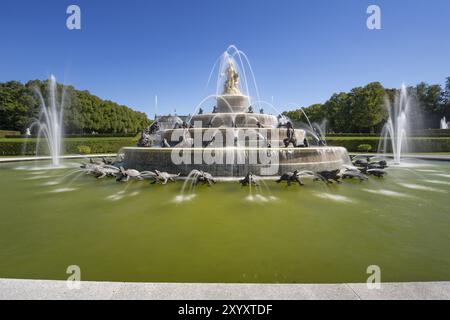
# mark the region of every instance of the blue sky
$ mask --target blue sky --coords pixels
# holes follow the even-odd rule
[[[158,95],[160,112],[190,113],[208,92],[204,90],[211,69],[218,56],[231,44],[235,44],[249,56],[254,70],[262,99],[270,101],[273,96],[275,105],[281,109],[291,101],[303,106],[325,101],[334,92],[344,91],[374,81],[380,81],[387,87],[399,87],[402,83],[415,84],[421,81],[443,84],[450,71],[450,0],[386,1],[348,0],[344,1],[320,0],[311,1],[289,0],[189,0],[130,0],[126,1],[104,0],[48,0],[42,1],[2,0],[0,4],[0,81],[43,79],[53,72],[59,81],[150,114],[154,113],[154,96]],[[66,8],[71,4],[80,5],[82,12],[82,31],[69,31],[66,27]],[[369,31],[366,26],[366,10],[369,4],[378,4],[382,11],[382,30]]]

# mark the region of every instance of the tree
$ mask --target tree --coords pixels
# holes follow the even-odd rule
[[[362,87],[357,87],[348,92],[335,93],[323,105],[317,104],[303,109],[312,121],[319,122],[327,118],[330,132],[347,133],[353,132],[366,133],[379,133],[388,117],[388,112],[384,105],[384,100],[387,99],[394,103],[396,97],[399,93],[399,89],[393,89],[385,88],[378,82],[374,82]],[[423,82],[414,87],[409,87],[408,92],[411,99],[411,107],[409,113],[411,127],[418,129],[425,128],[435,128],[439,125],[439,120],[443,115],[450,119],[450,76],[446,80],[446,85],[444,90],[438,85],[429,85]],[[301,116],[299,110],[285,112],[285,114],[295,121],[306,121]]]
[[[58,99],[64,98],[64,122],[66,134],[75,133],[90,133],[93,131],[100,133],[136,133],[148,126],[150,122],[144,113],[137,112],[126,106],[119,105],[111,101],[103,100],[91,94],[87,91],[79,91],[71,86],[64,86],[57,84],[58,95]],[[38,115],[40,102],[35,92],[36,88],[40,91],[45,99],[47,99],[48,93],[48,81],[33,80],[24,85],[19,82],[12,81],[5,83],[0,83],[0,129],[24,131]]]
[[[441,102],[442,90],[439,85],[429,85],[421,81],[416,87],[411,89],[412,93],[416,100],[416,104],[413,111],[415,114],[413,115],[414,121],[413,126],[416,128],[434,128],[438,127],[441,114],[442,107]]]
[[[333,94],[331,98],[324,104],[324,111],[325,117],[329,122],[329,127],[331,131],[340,132],[350,132],[351,128],[349,125],[349,119],[351,119],[350,100],[351,96],[344,92],[337,94]]]
[[[441,94],[440,101],[440,107],[441,105],[440,111],[440,115],[443,116],[447,117],[448,120],[450,117],[450,77],[446,77],[446,84],[444,89]]]
[[[326,118],[323,106],[322,104],[314,104],[306,108],[304,108],[304,110],[311,122],[316,122],[316,123],[320,122],[325,118]]]
[[[387,112],[384,105],[384,98],[386,93],[382,85],[378,82],[373,82],[362,88],[356,88],[351,91],[351,123],[350,128],[355,132],[374,133],[387,116]]]
[[[0,83],[0,128],[6,130],[24,131],[30,124],[32,118],[37,114],[38,104],[29,90],[19,82],[13,81],[5,83]]]

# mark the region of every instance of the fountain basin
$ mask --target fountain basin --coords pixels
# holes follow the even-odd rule
[[[241,94],[225,94],[220,96],[217,100],[217,112],[229,113],[229,112],[233,113],[246,112],[249,105],[249,97]]]
[[[172,173],[181,173],[182,176],[186,176],[194,169],[205,171],[216,177],[230,177],[243,176],[249,172],[263,176],[278,176],[288,171],[301,170],[321,171],[338,169],[349,162],[347,150],[342,147],[283,148],[241,148],[237,147],[221,148],[149,148],[128,147],[121,149],[125,157],[124,163],[126,167],[136,169],[140,171],[153,170],[165,171]],[[223,159],[222,163],[204,163],[205,153],[209,154],[213,153]],[[188,160],[180,164],[173,163],[173,154],[180,155],[185,155]],[[200,162],[195,160],[200,158]],[[269,152],[271,156],[267,157]]]
[[[2,204],[0,232],[0,274],[2,278],[52,279],[66,280],[66,267],[75,264],[81,267],[83,280],[110,281],[196,283],[361,283],[367,280],[367,266],[377,264],[383,266],[382,281],[441,281],[450,279],[450,243],[447,238],[450,219],[448,204],[450,162],[404,160],[408,168],[393,166],[388,169],[389,175],[383,179],[372,177],[365,182],[347,180],[330,186],[304,178],[305,186],[278,184],[268,179],[259,188],[241,187],[237,182],[217,183],[212,187],[198,186],[192,199],[181,203],[175,201],[182,189],[184,181],[160,185],[151,185],[149,180],[119,183],[113,178],[97,179],[75,169],[41,170],[17,170],[16,167],[46,167],[50,162],[0,164],[0,200]]]

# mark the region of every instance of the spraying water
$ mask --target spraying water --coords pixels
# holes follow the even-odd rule
[[[200,173],[200,171],[196,170],[192,170],[187,177],[184,183],[183,184],[180,194],[179,194],[175,197],[174,202],[179,203],[192,200],[196,195],[195,191],[196,185],[196,181]]]
[[[52,165],[57,168],[60,164],[60,159],[62,147],[63,121],[63,116],[65,92],[64,89],[60,100],[58,100],[58,94],[56,78],[52,75],[51,75],[48,81],[48,92],[47,103],[45,100],[41,92],[37,87],[36,89],[40,102],[40,106],[39,119],[32,124],[32,127],[38,127],[38,140],[36,153],[38,152],[39,144],[42,137],[44,138],[47,144],[49,152],[51,156]]]
[[[388,98],[385,98],[385,105],[389,113],[389,118],[382,131],[380,143],[378,150],[384,153],[388,151],[388,145],[390,141],[391,149],[394,157],[394,161],[397,165],[401,163],[401,155],[407,148],[407,136],[409,129],[409,120],[408,118],[411,107],[411,100],[408,94],[407,87],[403,84],[399,93],[397,93],[393,104],[391,102]]]
[[[445,116],[441,119],[440,125],[440,129],[449,129],[449,122],[447,122],[447,120]]]

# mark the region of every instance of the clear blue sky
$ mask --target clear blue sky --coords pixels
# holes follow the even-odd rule
[[[292,0],[131,0],[125,1],[107,0],[48,0],[42,1],[2,0],[0,4],[0,81],[43,79],[53,72],[60,81],[95,94],[153,115],[155,94],[159,97],[160,111],[170,113],[176,108],[179,113],[190,113],[207,93],[204,89],[211,69],[217,57],[231,44],[235,44],[249,56],[255,72],[262,99],[270,101],[272,96],[277,107],[293,102],[303,106],[325,101],[332,93],[346,90],[377,80],[389,87],[398,87],[402,83],[415,84],[421,81],[444,84],[445,77],[450,76],[450,0],[386,1],[347,0],[343,1],[321,0],[308,1]],[[382,30],[372,32],[366,28],[366,10],[369,4],[378,4],[382,10]],[[66,7],[71,4],[78,4],[82,11],[82,31],[69,31],[66,27]]]

